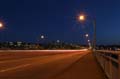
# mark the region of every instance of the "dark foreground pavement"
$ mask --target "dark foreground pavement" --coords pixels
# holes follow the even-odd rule
[[[19,59],[15,57],[16,58],[5,58],[5,61],[1,56],[2,60],[0,62],[0,79],[106,79],[104,74],[100,68],[97,64],[94,58],[90,52],[88,51],[78,51],[76,52],[67,52],[60,54],[46,55],[41,55],[35,54],[38,56],[31,57],[31,55],[27,58],[20,56]],[[17,55],[14,55],[11,57],[15,56]]]
[[[105,75],[98,64],[97,64],[95,59],[92,54],[93,53],[89,53],[89,54],[78,60],[77,63],[75,63],[72,65],[71,66],[68,70],[67,68],[66,71],[60,74],[59,74],[54,78],[52,79],[107,79]]]

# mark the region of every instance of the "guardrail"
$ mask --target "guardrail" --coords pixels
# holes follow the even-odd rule
[[[120,51],[110,51],[100,50],[96,50],[94,53],[95,56],[100,65],[104,71],[106,75],[108,78],[109,79],[120,79]]]

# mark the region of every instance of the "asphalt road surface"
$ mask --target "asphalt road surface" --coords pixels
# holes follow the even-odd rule
[[[87,54],[90,53],[86,50],[75,50],[77,51],[71,50],[64,50],[60,51],[62,50],[55,51],[57,50],[49,51],[51,50],[43,51],[45,50],[41,51],[6,51],[2,50],[4,51],[0,51],[0,79],[53,79],[70,69],[72,65],[73,65],[78,62],[77,61],[83,57]]]

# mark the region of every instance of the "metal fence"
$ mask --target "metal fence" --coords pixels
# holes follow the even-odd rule
[[[97,60],[104,71],[106,75],[109,79],[120,79],[120,51],[110,51],[100,50],[96,50],[98,51],[94,52],[94,54]]]

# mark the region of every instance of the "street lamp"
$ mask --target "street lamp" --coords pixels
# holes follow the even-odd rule
[[[88,34],[84,35],[87,37],[90,35]]]
[[[88,43],[89,45],[89,49],[93,48],[92,47],[90,42]]]
[[[0,28],[4,27],[3,26],[3,23],[1,21],[0,23]]]
[[[41,35],[37,40],[39,46],[39,42],[44,39],[45,39],[45,36],[43,35]]]
[[[93,21],[94,33],[94,37],[93,40],[94,38],[93,43],[93,50],[95,50],[96,46],[96,19],[94,17]],[[81,21],[85,21],[87,19],[85,17],[87,16],[83,14],[82,13],[79,17],[80,22]],[[87,34],[86,36],[88,36]]]
[[[90,40],[87,41],[90,42]]]
[[[2,29],[4,25],[2,24],[4,23],[0,22],[0,29]],[[1,44],[0,46],[1,48]]]
[[[85,20],[85,16],[83,14],[79,16],[79,20],[84,21]]]
[[[41,39],[44,39],[45,38],[44,35],[41,35]]]

